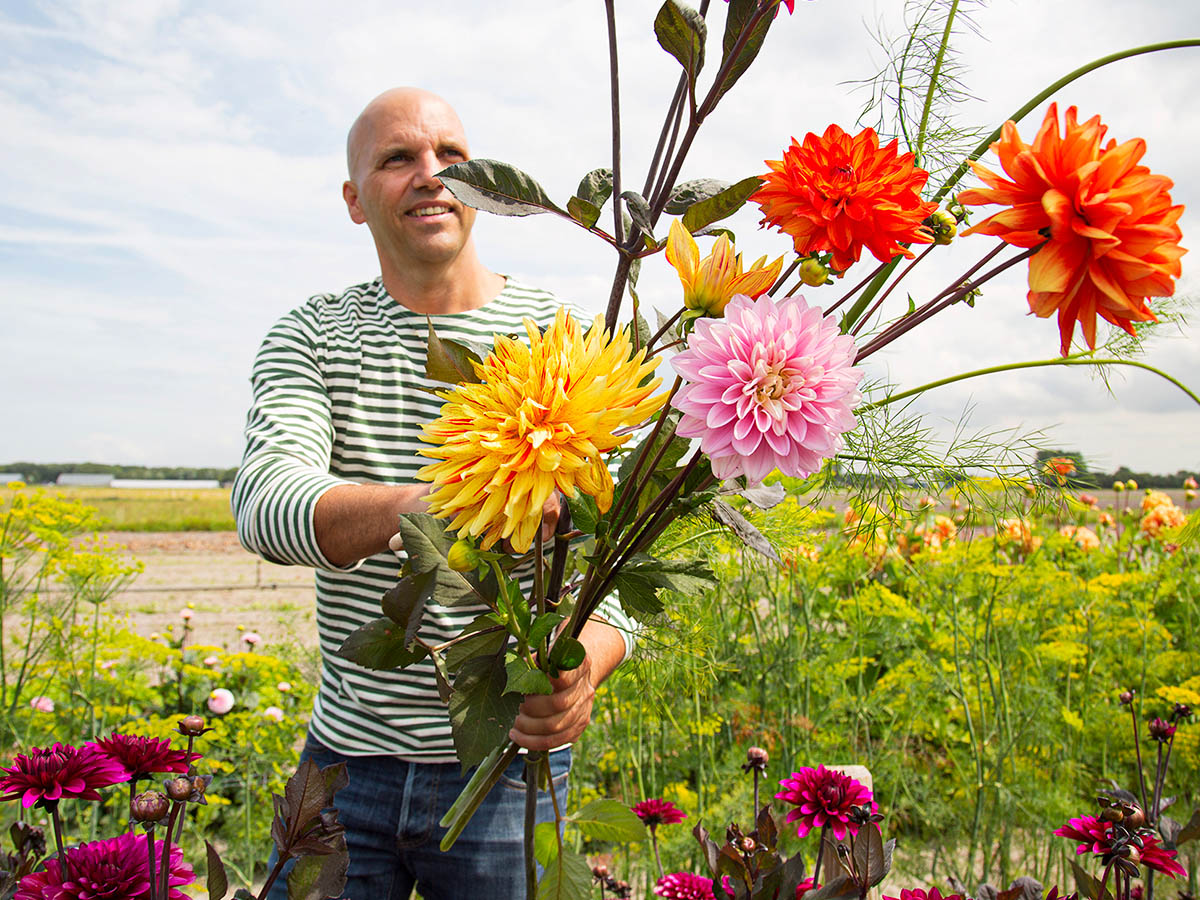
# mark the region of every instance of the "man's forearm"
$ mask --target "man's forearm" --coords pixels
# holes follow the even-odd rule
[[[626,643],[620,630],[604,621],[592,617],[585,625],[580,634],[580,639],[591,661],[589,676],[593,687],[598,687],[615,669],[623,660],[626,650]]]
[[[316,540],[324,556],[336,566],[346,566],[387,549],[389,540],[398,530],[398,517],[401,513],[423,511],[426,507],[424,498],[430,486],[424,484],[404,485],[367,485],[339,485],[321,494],[314,511],[314,528]]]

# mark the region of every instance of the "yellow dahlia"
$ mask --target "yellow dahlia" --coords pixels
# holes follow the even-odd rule
[[[720,316],[732,298],[739,293],[755,299],[772,287],[782,268],[783,256],[767,266],[765,255],[743,272],[741,255],[734,252],[734,246],[725,234],[719,236],[710,255],[701,260],[697,243],[687,229],[678,219],[671,223],[666,251],[666,259],[676,269],[684,289],[686,308],[705,312],[714,316]]]
[[[579,324],[562,309],[543,335],[531,319],[524,320],[530,344],[497,335],[492,353],[475,368],[482,383],[462,384],[439,395],[446,401],[438,418],[424,427],[423,440],[435,445],[419,452],[438,461],[421,468],[417,477],[434,483],[428,501],[431,514],[452,520],[449,526],[462,537],[479,538],[483,550],[506,538],[519,553],[529,549],[540,522],[543,505],[556,489],[572,499],[580,491],[593,497],[602,513],[611,507],[614,486],[603,455],[629,440],[631,434],[615,432],[639,424],[661,407],[666,395],[652,396],[662,379],[651,377],[659,359],[644,361],[644,349],[634,354],[626,331],[610,338],[599,317],[585,335]]]
[[[1172,503],[1153,507],[1141,520],[1140,530],[1144,535],[1154,538],[1159,537],[1164,529],[1179,528],[1186,523],[1187,517],[1183,510]]]

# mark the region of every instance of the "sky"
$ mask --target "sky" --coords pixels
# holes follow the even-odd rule
[[[508,161],[536,177],[562,206],[585,171],[611,163],[605,5],[599,0],[461,0],[457,3],[176,0],[13,0],[0,11],[0,351],[6,412],[0,434],[0,461],[86,461],[154,465],[232,466],[240,459],[251,359],[269,325],[308,296],[369,280],[380,271],[367,230],[350,222],[341,197],[346,129],[366,101],[389,86],[412,83],[441,93],[458,109],[475,155]],[[797,0],[795,15],[780,14],[757,61],[704,125],[680,178],[712,177],[732,182],[762,171],[790,142],[834,123],[855,131],[868,95],[860,85],[886,63],[880,40],[902,33],[905,6],[896,0]],[[1200,408],[1169,383],[1138,370],[1117,371],[1106,385],[1081,369],[1052,368],[1001,374],[932,391],[911,407],[934,432],[1041,433],[1046,446],[1081,450],[1095,468],[1165,472],[1200,468]],[[1142,44],[1200,36],[1200,6],[1191,0],[997,0],[972,9],[976,27],[958,39],[968,100],[955,113],[961,126],[993,128],[1040,88],[1094,58]],[[1146,166],[1175,180],[1172,197],[1189,208],[1181,222],[1185,247],[1193,247],[1199,207],[1200,48],[1139,56],[1090,73],[1055,95],[1061,106],[1078,105],[1082,119],[1099,113],[1115,139],[1146,138]],[[1057,325],[1028,315],[1023,266],[990,283],[973,310],[960,304],[873,356],[868,377],[908,388],[971,369],[1057,355]],[[499,218],[480,214],[475,235],[485,264],[596,310],[604,304],[616,258],[603,242],[553,217]],[[641,183],[679,67],[653,40],[653,0],[617,0],[625,181]],[[1145,360],[1200,389],[1200,322],[1164,328],[1146,344]],[[906,285],[915,298],[935,292],[989,248],[989,239],[975,237],[915,271]],[[646,260],[638,289],[643,302],[670,312],[680,304],[679,281],[661,256]],[[757,229],[756,207],[728,220],[747,260],[788,250],[787,237]],[[1200,295],[1197,253],[1184,257],[1177,298]],[[839,287],[806,293],[811,302],[832,303]],[[708,18],[719,33],[726,6],[714,0]],[[1031,139],[1045,105],[1021,124]],[[716,34],[702,86],[716,69]]]

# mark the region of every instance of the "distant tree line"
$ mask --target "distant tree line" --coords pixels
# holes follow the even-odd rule
[[[1120,467],[1112,473],[1099,472],[1090,469],[1082,453],[1076,450],[1040,450],[1036,457],[1037,469],[1043,480],[1051,481],[1054,477],[1050,464],[1051,460],[1069,459],[1075,465],[1075,471],[1065,477],[1068,483],[1081,487],[1111,488],[1116,481],[1126,482],[1132,478],[1140,488],[1180,488],[1189,476],[1200,481],[1200,472],[1189,470],[1180,470],[1172,474],[1160,474],[1144,472],[1136,472],[1125,466]]]
[[[20,461],[0,465],[0,471],[21,474],[28,483],[35,484],[54,483],[62,473],[110,474],[115,478],[164,480],[216,480],[222,483],[232,482],[238,468],[143,466],[119,465],[95,463],[36,463]]]

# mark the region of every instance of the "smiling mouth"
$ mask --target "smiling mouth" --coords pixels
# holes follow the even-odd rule
[[[418,218],[429,217],[444,214],[451,212],[450,207],[443,205],[429,205],[416,208],[406,213],[407,217],[414,217]]]

